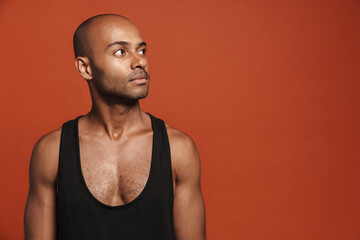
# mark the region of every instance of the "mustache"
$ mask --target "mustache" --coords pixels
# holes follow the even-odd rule
[[[138,77],[149,79],[150,77],[149,73],[146,70],[142,69],[138,69],[136,70],[127,76],[127,78],[129,81],[134,79]]]

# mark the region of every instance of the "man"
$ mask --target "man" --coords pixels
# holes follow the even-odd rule
[[[75,64],[79,73],[88,83],[92,100],[92,107],[89,113],[67,122],[63,126],[44,136],[35,144],[30,163],[30,184],[24,219],[25,239],[64,239],[68,240],[91,239],[181,239],[192,240],[205,239],[205,211],[200,182],[200,162],[198,152],[194,143],[186,134],[166,124],[162,120],[142,111],[138,100],[147,97],[149,85],[148,63],[146,57],[146,45],[135,25],[127,19],[119,15],[107,14],[93,17],[87,20],[79,26],[74,35]]]

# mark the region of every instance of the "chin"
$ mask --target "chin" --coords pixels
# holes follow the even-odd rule
[[[133,101],[142,99],[147,97],[148,93],[148,91],[131,91],[133,92],[129,92],[126,94],[122,93],[118,93],[114,95],[114,97],[120,99],[124,99],[133,100]]]
[[[148,93],[149,92],[145,92],[145,93],[138,95],[137,99],[143,99],[147,97]]]
[[[134,99],[142,99],[147,97],[148,93],[148,86],[147,88],[139,89],[137,90],[139,91],[132,91],[134,92],[130,95],[132,95]]]

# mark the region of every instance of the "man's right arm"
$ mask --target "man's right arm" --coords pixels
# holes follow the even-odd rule
[[[31,156],[29,172],[29,191],[25,209],[24,220],[25,240],[56,240],[56,209],[57,205],[56,200],[57,199],[56,182],[58,166],[59,151],[61,128],[60,128],[42,137],[35,145]]]

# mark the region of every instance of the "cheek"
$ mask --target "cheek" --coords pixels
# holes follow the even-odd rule
[[[128,67],[126,67],[126,65],[120,62],[119,62],[111,61],[113,62],[108,62],[105,64],[104,64],[102,68],[103,74],[105,76],[113,78],[120,78],[122,79],[127,77],[130,72],[129,71]]]
[[[108,70],[106,71],[113,72],[123,72],[124,74],[129,73],[130,69],[131,71],[130,63],[124,60],[120,59],[113,58],[106,62],[107,63],[103,66]]]
[[[99,56],[96,58],[94,58],[98,61],[94,62],[95,66],[93,67],[97,68],[97,75],[94,71],[94,78],[96,74],[98,78],[104,80],[102,81],[111,82],[117,82],[127,80],[128,76],[130,75],[132,71],[131,69],[130,62],[129,62],[124,59],[117,58],[113,56],[107,55],[109,56]]]

